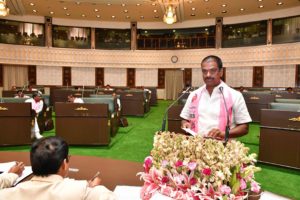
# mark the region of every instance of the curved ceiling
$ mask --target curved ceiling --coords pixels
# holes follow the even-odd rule
[[[81,19],[88,20],[111,21],[134,21],[157,22],[163,21],[162,20],[167,3],[172,3],[176,8],[176,12],[178,21],[182,21],[198,19],[203,19],[219,17],[237,16],[276,10],[290,8],[300,6],[300,0],[7,0],[7,4],[11,10],[11,14],[18,15],[26,15],[49,16],[56,18]]]

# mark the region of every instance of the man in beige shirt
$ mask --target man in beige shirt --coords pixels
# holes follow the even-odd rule
[[[94,199],[99,200],[113,200],[117,198],[114,193],[110,191],[105,187],[100,185],[101,181],[99,177],[95,177],[94,179],[89,181],[83,180],[77,180],[66,178],[69,167],[68,145],[62,138],[52,136],[54,137],[42,138],[35,141],[32,145],[30,155],[32,170],[34,175],[31,180],[18,184],[16,187],[0,190],[0,200],[10,200],[8,199],[17,200],[15,199],[29,200],[90,200]]]

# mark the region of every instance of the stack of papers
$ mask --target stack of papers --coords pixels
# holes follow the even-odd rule
[[[22,174],[17,180],[14,185],[16,185],[25,178],[31,174],[32,174],[32,170],[31,166],[25,166],[25,168]],[[16,163],[16,161],[11,161],[13,162],[0,163],[0,172],[5,173],[7,173],[11,167],[15,165]]]

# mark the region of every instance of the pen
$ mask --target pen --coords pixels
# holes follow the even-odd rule
[[[96,177],[98,177],[100,173],[98,170],[97,172],[91,179],[92,182]]]

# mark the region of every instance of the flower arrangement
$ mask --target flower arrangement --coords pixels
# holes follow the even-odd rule
[[[174,199],[188,199],[199,200],[203,199],[208,200],[220,199],[224,200],[241,199],[245,198],[250,190],[256,193],[260,192],[260,186],[254,179],[254,173],[261,169],[255,166],[256,154],[248,154],[249,149],[240,142],[235,140],[231,140],[225,145],[220,141],[212,139],[206,139],[200,136],[188,136],[167,132],[157,132],[154,138],[154,146],[151,152],[151,156],[146,157],[144,163],[144,172],[139,173],[144,182],[141,192],[141,198],[145,200],[150,199],[157,192]]]

